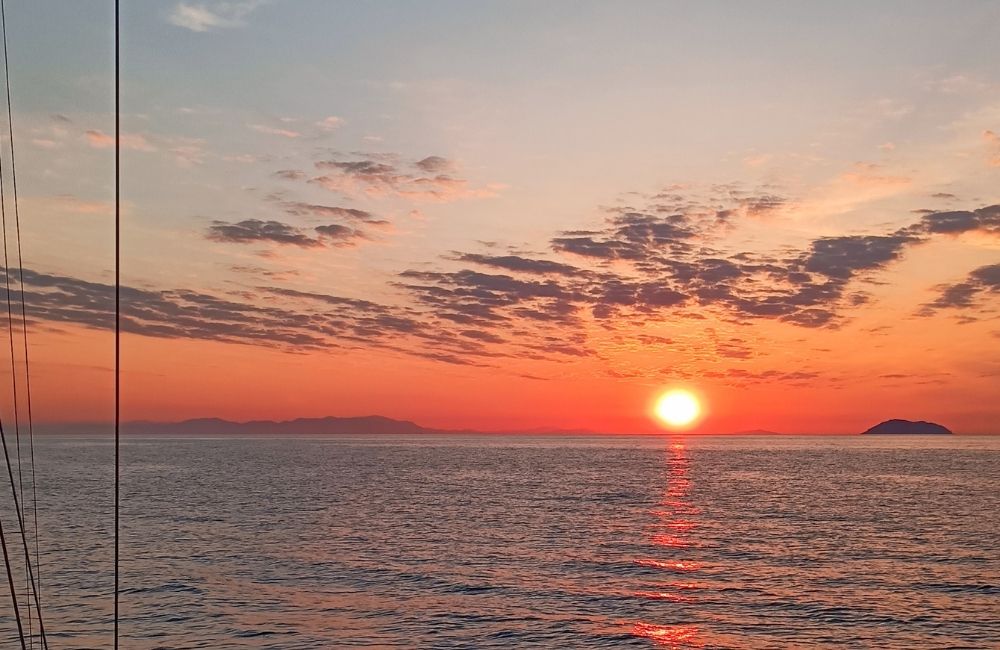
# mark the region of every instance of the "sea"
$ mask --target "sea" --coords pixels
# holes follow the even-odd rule
[[[124,649],[487,648],[878,648],[1000,648],[1000,436],[588,436],[333,436],[292,438],[124,438],[122,444],[120,640]],[[36,536],[42,612],[49,648],[110,648],[113,625],[113,447],[110,439],[37,437],[35,444],[35,499],[23,448],[21,473],[13,459],[15,483],[24,483],[26,532],[33,559]],[[18,524],[5,476],[0,509],[26,634],[39,648],[37,613],[29,615]],[[8,588],[0,589],[0,648],[20,648]]]

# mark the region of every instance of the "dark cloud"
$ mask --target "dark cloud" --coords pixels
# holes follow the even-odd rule
[[[315,236],[305,230],[278,221],[250,219],[235,223],[214,221],[207,231],[206,238],[216,242],[245,244],[260,243],[274,243],[284,245],[293,245],[305,248],[338,247],[354,245],[359,241],[367,238],[364,232],[358,229],[338,224],[320,225],[311,229]]]
[[[307,178],[307,174],[300,170],[286,169],[288,170],[281,170],[274,172],[274,176],[280,179],[296,181],[297,180],[303,180]]]
[[[926,233],[957,234],[973,231],[978,231],[990,234],[1000,234],[1000,205],[993,205],[972,211],[954,211],[930,213],[923,217],[921,224]]]
[[[955,284],[939,286],[940,294],[938,298],[923,307],[919,314],[923,316],[929,316],[942,309],[965,309],[978,306],[984,298],[994,295],[1000,294],[1000,264],[994,264],[980,267],[970,272],[964,281]]]
[[[370,160],[360,161],[323,161],[316,163],[316,168],[341,171],[345,174],[386,182],[390,181],[397,172],[396,167],[387,163]]]
[[[704,376],[722,380],[723,383],[736,386],[744,386],[765,383],[785,383],[793,385],[799,385],[810,384],[820,377],[819,373],[808,371],[786,371],[772,370],[758,371],[741,368],[730,368],[723,371],[709,371],[702,373]]]
[[[388,289],[400,294],[395,305],[274,286],[256,286],[238,294],[125,288],[126,331],[151,336],[198,338],[278,347],[284,349],[372,348],[460,365],[498,365],[505,356],[562,363],[583,356],[601,357],[589,342],[595,328],[616,337],[671,319],[716,317],[734,325],[767,318],[806,328],[837,327],[870,298],[857,285],[878,280],[878,274],[903,257],[908,249],[936,236],[969,232],[997,234],[1000,205],[969,211],[924,213],[908,227],[888,232],[815,238],[797,248],[755,253],[725,245],[730,220],[784,208],[788,202],[775,194],[719,187],[709,200],[687,198],[679,187],[655,196],[646,206],[606,209],[604,222],[591,229],[564,231],[550,239],[547,253],[501,253],[496,245],[482,247],[492,253],[457,251],[432,266],[401,272]],[[209,239],[230,243],[268,243],[320,249],[351,245],[369,237],[366,229],[383,222],[365,210],[286,200],[276,194],[270,204],[292,216],[325,223],[308,227],[253,219],[232,223],[215,220],[206,232]],[[111,287],[64,277],[26,272],[26,295],[37,319],[109,328]],[[420,178],[438,178],[438,161],[402,164],[391,158],[326,161],[326,170],[370,188],[388,182],[394,192],[420,186]],[[960,282],[940,288],[942,294],[921,313],[977,307],[1000,291],[1000,264],[978,268]],[[751,358],[753,346],[742,340],[714,338],[708,353],[733,360]],[[727,376],[730,381],[799,381],[804,376]],[[283,276],[246,268],[252,285],[282,281]],[[640,336],[639,343],[661,345],[670,341]]]
[[[698,234],[690,218],[682,214],[664,216],[634,212],[624,212],[609,219],[609,227],[601,231],[569,231],[551,240],[552,250],[605,260],[654,261],[665,253],[686,253],[690,246],[687,241]]]
[[[451,169],[452,165],[450,161],[442,157],[432,155],[420,160],[415,163],[416,167],[428,173],[441,173],[449,171]]]
[[[401,162],[396,156],[356,152],[352,154],[361,160],[330,159],[316,162],[314,167],[322,173],[308,181],[340,194],[349,196],[361,193],[369,195],[395,195],[410,199],[445,202],[463,198],[494,196],[495,190],[488,187],[480,189],[470,187],[468,181],[452,174],[453,165],[450,160],[437,156],[429,156],[412,163]]]
[[[902,258],[907,248],[922,243],[935,233],[974,230],[992,233],[999,209],[991,207],[964,213],[928,213],[917,223],[890,233],[816,238],[801,250],[771,255],[747,252],[728,253],[717,248],[720,213],[749,215],[751,211],[777,209],[787,202],[781,197],[726,188],[731,203],[706,204],[685,200],[679,191],[655,196],[656,203],[641,209],[613,209],[602,228],[562,232],[550,241],[553,253],[576,256],[584,266],[576,266],[542,256],[494,255],[466,252],[456,254],[448,259],[499,269],[510,274],[486,274],[468,269],[450,272],[406,272],[400,285],[444,319],[491,328],[505,328],[526,320],[577,323],[587,313],[609,328],[621,320],[632,325],[662,318],[662,312],[697,317],[692,308],[712,309],[725,319],[737,322],[758,319],[776,319],[805,328],[838,327],[850,311],[870,301],[870,295],[851,288],[858,279],[874,282],[875,275]],[[951,290],[953,298],[981,293],[982,287],[958,286]],[[673,211],[685,202],[690,212]]]
[[[230,265],[228,270],[242,275],[257,276],[264,278],[279,280],[288,280],[300,276],[299,270],[291,269],[274,270],[252,265]]]
[[[861,271],[880,269],[899,258],[904,247],[919,240],[916,236],[901,234],[886,236],[855,236],[827,237],[816,240],[812,243],[810,252],[804,260],[803,267],[805,271],[816,273],[839,280],[848,280]]]
[[[230,223],[222,221],[214,221],[208,230],[206,237],[214,241],[228,243],[249,243],[270,242],[298,246],[306,248],[313,247],[320,247],[324,244],[318,238],[310,236],[298,228],[281,222],[270,220],[249,219],[235,223]]]
[[[570,275],[584,273],[580,268],[548,260],[532,259],[514,255],[492,256],[470,253],[459,254],[457,260],[513,271],[537,274],[549,274]]]
[[[738,201],[749,216],[757,217],[764,216],[778,210],[786,205],[788,201],[783,197],[771,194],[763,194],[763,195],[743,197]]]
[[[290,201],[282,203],[287,213],[294,216],[317,216],[327,218],[338,218],[373,223],[383,224],[388,222],[377,218],[370,212],[358,209],[301,202]]]
[[[371,348],[463,365],[488,365],[503,354],[489,350],[485,345],[502,342],[504,338],[484,332],[470,337],[467,330],[411,307],[383,305],[367,300],[267,286],[225,295],[178,289],[150,290],[125,286],[121,288],[122,330],[127,333],[162,338],[193,339],[272,347],[292,352],[346,348]],[[24,269],[24,290],[11,288],[11,299],[20,300],[23,294],[34,324],[75,324],[104,331],[114,329],[114,286]],[[549,360],[561,350],[536,357]],[[19,276],[13,271],[8,277],[13,285]]]
[[[347,246],[354,245],[357,241],[366,239],[364,233],[357,229],[338,224],[316,226],[314,230],[326,244],[334,246]]]
[[[275,308],[239,302],[205,293],[183,290],[165,290],[155,291],[123,286],[121,290],[122,328],[124,332],[164,338],[188,338],[300,348],[320,347],[323,339],[311,331],[309,315]],[[99,329],[114,328],[114,286],[25,269],[23,273],[25,287],[24,297],[34,319],[54,323],[72,323]],[[12,297],[20,301],[21,291],[12,291]],[[11,273],[12,284],[19,275]]]

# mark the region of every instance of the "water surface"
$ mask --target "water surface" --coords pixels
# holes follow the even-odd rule
[[[126,439],[123,444],[123,648],[180,648],[493,647],[582,648],[1000,648],[1000,437],[620,437],[454,437]],[[110,647],[112,447],[108,440],[44,438],[36,442],[43,603],[51,648]],[[0,603],[0,637],[5,648],[16,644],[11,606],[4,589]],[[4,528],[17,528],[5,502]]]

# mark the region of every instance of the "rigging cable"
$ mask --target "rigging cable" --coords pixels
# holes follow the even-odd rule
[[[14,504],[14,508],[20,517],[21,509],[14,478],[5,434],[3,429],[2,422],[0,422],[0,441],[2,445],[8,473]],[[25,564],[30,585],[34,588],[35,582],[23,524],[20,527],[21,540],[25,550]],[[39,626],[39,632],[43,648],[47,650],[48,646],[42,619],[40,602],[38,596],[37,589],[32,588]],[[0,534],[4,549],[6,556],[6,542]],[[20,617],[18,613],[18,625],[20,629]],[[29,599],[29,609],[31,603]]]
[[[0,436],[2,440],[14,504],[17,514],[24,554],[28,590],[34,597],[34,603],[38,618],[39,632],[42,647],[47,649],[47,639],[45,633],[39,594],[30,556],[30,549],[25,531],[23,502],[19,502],[17,489],[16,489],[5,436],[0,421]],[[18,415],[17,385],[13,346],[13,322],[10,301],[10,273],[7,250],[6,207],[2,168],[0,163],[0,223],[3,229],[4,269],[10,340],[14,405],[15,431],[17,439],[18,479],[23,497],[23,479],[20,456],[20,445]],[[6,39],[5,0],[0,0],[0,24],[2,28],[4,52],[4,68],[7,99],[8,119],[11,115],[11,109]],[[35,519],[35,542],[36,560],[38,556],[37,527],[37,501],[34,497],[34,467],[32,459],[32,488]],[[12,179],[16,187],[16,174],[14,166],[12,125],[9,120],[9,132],[11,143],[11,169]],[[22,314],[24,313],[23,270],[20,263],[20,240],[18,223],[18,241],[20,277],[22,282],[21,290]],[[31,628],[31,599],[27,604],[29,617],[29,638],[33,639]],[[17,211],[16,188],[14,200],[16,213]]]
[[[18,606],[16,594],[6,540],[2,524],[0,520],[0,544],[2,548],[7,575],[11,599],[17,625],[20,643],[22,650],[26,650],[26,646],[22,624],[20,610]],[[6,445],[4,442],[4,447],[6,451]]]
[[[10,283],[11,272],[9,263],[6,212],[6,201],[3,190],[3,179],[0,177],[0,200],[3,204],[0,210],[0,226],[2,233],[5,299],[6,303],[13,405],[13,418],[15,438],[15,451],[17,466],[17,474],[18,488],[22,496],[21,507],[18,513],[18,520],[22,530],[24,526],[24,484],[21,453],[21,449],[18,386],[14,345],[14,331]],[[32,616],[30,606],[28,612],[28,639],[32,638]],[[31,587],[26,572],[26,591]],[[4,73],[6,78],[9,71],[5,60]]]
[[[24,275],[20,225],[15,150],[13,131],[12,113],[5,8],[5,0],[0,0],[0,31],[2,38],[8,122],[8,130],[11,161],[11,172],[17,249],[18,280],[20,292],[21,323],[25,372],[25,384],[29,449],[29,460],[31,471],[32,511],[33,523],[36,581],[35,589],[40,591],[42,581],[38,532],[37,496],[33,437],[33,420],[26,310],[26,302],[24,290]],[[29,609],[29,638],[30,636],[30,607]]]
[[[115,47],[114,51],[115,113],[115,403],[114,426],[114,566],[114,649],[119,650],[119,565],[120,475],[120,339],[121,328],[120,305],[120,146],[120,19],[119,0],[114,0],[114,31]]]

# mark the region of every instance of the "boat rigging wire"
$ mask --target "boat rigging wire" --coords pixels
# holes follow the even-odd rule
[[[39,551],[36,473],[34,451],[33,416],[30,366],[26,311],[26,300],[24,290],[24,277],[16,167],[8,54],[5,5],[7,0],[0,0],[0,31],[2,37],[9,143],[10,148],[11,174],[17,250],[18,282],[20,289],[20,304],[24,362],[25,366],[25,390],[29,447],[29,457],[31,484],[31,492],[36,580],[35,590],[41,590],[42,571]]]
[[[27,588],[29,593],[29,601],[27,605],[29,616],[29,638],[33,639],[31,624],[31,596],[32,594],[38,619],[39,633],[42,647],[47,649],[47,639],[45,633],[39,594],[31,559],[31,553],[25,529],[23,503],[18,496],[18,487],[15,483],[6,437],[0,420],[0,439],[2,443],[14,505],[17,516],[21,541],[23,546]],[[0,159],[0,226],[3,230],[4,270],[10,344],[14,407],[14,413],[18,468],[18,482],[23,497],[23,477],[20,454],[16,368],[13,343],[13,322],[10,291],[10,271],[8,257],[5,186],[2,171],[2,159]],[[9,84],[9,72],[6,41],[5,0],[0,0],[0,21],[2,25],[4,48],[4,68],[7,99],[8,119],[11,111]],[[6,540],[3,539],[5,562],[8,572],[8,579],[13,589],[13,577],[10,572],[9,560],[7,553]],[[12,179],[15,178],[13,151],[13,129],[9,121],[9,132],[11,139],[11,167]],[[35,546],[37,558],[37,501],[34,497],[35,492],[33,484],[33,498],[35,517]],[[22,648],[25,644],[19,610],[17,619]],[[23,268],[20,276],[22,280],[21,297],[23,302]],[[11,592],[12,600],[17,610],[15,594]],[[18,251],[21,248],[18,224]],[[34,466],[32,466],[32,481],[34,485]]]
[[[0,544],[2,547],[12,605],[17,625],[20,643],[22,650],[26,650],[26,646],[25,641],[20,611],[17,600],[15,585],[14,584],[6,539],[1,520],[0,522]],[[4,448],[6,452],[6,445],[4,441]]]
[[[6,198],[3,191],[3,179],[0,177],[0,202],[4,203],[0,209],[0,227],[2,231],[4,281],[10,360],[10,369],[12,393],[13,419],[18,488],[22,496],[21,507],[18,513],[19,526],[24,527],[24,483],[21,448],[18,385],[14,341],[14,327],[12,307],[10,279],[11,271],[9,262],[6,211]],[[30,606],[28,612],[28,639],[32,638],[32,616]],[[5,79],[10,71],[5,64]],[[26,575],[26,590],[31,588]]]
[[[120,156],[121,149],[120,126],[120,13],[119,0],[114,0],[114,38],[115,42],[114,55],[115,131],[115,361],[114,472],[114,649],[119,650],[119,585],[120,535],[119,531],[120,511],[120,365],[121,356],[120,337],[121,330],[120,297]]]

